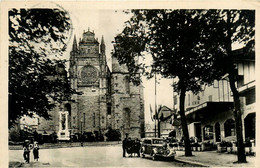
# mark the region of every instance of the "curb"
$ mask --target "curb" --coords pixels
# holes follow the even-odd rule
[[[40,145],[40,148],[43,149],[50,149],[65,148],[83,147],[90,146],[112,146],[121,145],[121,143],[89,143],[85,142],[82,147],[81,144],[79,144],[73,145],[64,143],[63,145],[54,145],[56,144],[48,145]],[[22,150],[22,146],[15,146],[9,145],[8,149],[11,150]]]
[[[213,165],[210,165],[199,162],[186,160],[184,159],[180,159],[178,156],[175,160],[186,163],[191,164],[192,164],[204,167],[210,167]]]
[[[22,167],[23,163],[22,162],[18,162],[15,164],[10,165],[10,161],[8,164],[8,167]]]

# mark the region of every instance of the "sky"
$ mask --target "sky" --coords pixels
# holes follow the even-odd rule
[[[126,21],[130,18],[130,14],[126,14],[121,10],[108,10],[86,9],[82,6],[79,8],[68,8],[64,7],[64,9],[68,11],[70,15],[72,21],[73,29],[68,42],[68,50],[64,55],[68,60],[69,56],[72,46],[72,42],[75,34],[78,43],[84,31],[90,30],[91,32],[94,31],[96,39],[97,37],[100,43],[103,34],[106,47],[106,54],[109,67],[111,67],[111,52],[113,48],[112,42],[115,36],[120,33],[123,29],[124,23]],[[157,76],[156,93],[156,101],[157,107],[160,105],[165,105],[172,108],[173,104],[173,93],[171,85],[172,81],[171,79],[163,79]],[[153,124],[151,119],[150,106],[151,106],[153,113],[155,110],[155,78],[148,80],[143,76],[144,95],[145,111],[145,123]]]

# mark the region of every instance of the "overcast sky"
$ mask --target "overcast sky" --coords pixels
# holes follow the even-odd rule
[[[130,18],[130,14],[126,14],[121,10],[115,11],[117,10],[97,10],[85,9],[83,5],[79,8],[69,8],[64,7],[64,9],[68,11],[72,20],[73,28],[71,39],[68,44],[68,50],[65,54],[66,57],[69,58],[69,52],[71,51],[73,38],[75,34],[78,43],[80,37],[82,39],[82,34],[84,30],[86,31],[89,29],[95,33],[95,37],[98,37],[99,43],[103,34],[106,46],[106,54],[109,66],[110,66],[111,62],[111,51],[113,47],[112,42],[115,36],[120,33],[123,29],[124,23],[126,21]],[[172,100],[173,100],[172,95],[172,89],[170,85],[173,80],[162,79],[158,77],[157,92],[157,105],[165,105],[171,108],[173,107]],[[154,79],[146,80],[146,78],[143,78],[145,106],[145,117],[146,123],[151,122],[150,107],[151,104],[154,113],[155,105],[155,90]]]

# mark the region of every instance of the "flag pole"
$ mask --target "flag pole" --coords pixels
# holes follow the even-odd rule
[[[157,83],[156,79],[157,81],[156,76],[156,69],[155,72],[155,138],[156,136],[157,129],[156,126],[156,121],[158,117],[157,110],[156,97],[156,83]]]

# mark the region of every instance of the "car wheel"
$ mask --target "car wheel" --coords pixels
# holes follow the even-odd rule
[[[144,152],[143,151],[142,149],[140,152],[142,158],[146,157],[145,156]]]
[[[155,161],[157,158],[155,154],[152,156],[152,160]]]

